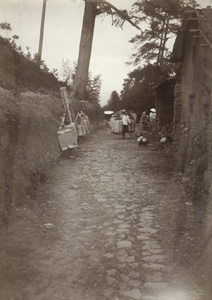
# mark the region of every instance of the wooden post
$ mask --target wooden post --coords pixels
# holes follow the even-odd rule
[[[42,53],[43,42],[44,28],[45,16],[46,8],[46,4],[47,0],[43,0],[43,4],[42,13],[41,20],[40,35],[39,45],[38,54],[38,59],[40,61],[38,61],[40,65]]]
[[[62,97],[63,103],[64,106],[66,111],[66,115],[68,119],[68,120],[70,123],[75,122],[75,116],[72,105],[71,104],[71,99],[68,93],[67,87],[61,87],[60,89]]]

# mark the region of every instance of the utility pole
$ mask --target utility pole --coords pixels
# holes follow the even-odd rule
[[[42,13],[41,19],[40,34],[39,46],[38,53],[38,62],[40,65],[42,53],[43,40],[44,32],[45,14],[46,12],[46,4],[47,0],[43,0],[43,4]]]

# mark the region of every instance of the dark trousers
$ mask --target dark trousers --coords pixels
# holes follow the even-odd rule
[[[122,132],[122,137],[124,138],[126,133],[128,133],[128,125],[123,125]]]

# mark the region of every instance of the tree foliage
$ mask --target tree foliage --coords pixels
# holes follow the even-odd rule
[[[130,24],[138,29],[140,29],[136,23],[126,10],[121,10],[109,2],[105,0],[85,0],[85,2],[90,3],[95,3],[96,5],[96,15],[110,15],[112,19],[112,25],[117,26],[122,28],[125,22],[129,22]]]
[[[169,62],[169,57],[170,53],[167,44],[168,41],[175,36],[180,26],[182,17],[185,10],[197,7],[197,4],[195,0],[137,0],[133,5],[130,14],[137,24],[143,29],[134,37],[130,41],[134,46],[135,51],[131,57],[131,61],[129,63],[134,65],[137,68],[130,72],[124,82],[121,94],[121,99],[126,109],[134,109],[138,114],[145,110],[148,111],[151,107],[155,105],[155,95],[154,88],[165,80],[174,75],[176,66]]]
[[[123,105],[127,109],[132,109],[138,113],[138,114],[145,110],[147,111],[155,105],[155,95],[154,88],[165,80],[169,78],[172,71],[172,69],[165,66],[160,66],[149,64],[141,68],[141,67],[134,70],[128,74],[128,78],[124,80],[123,89],[121,92],[121,97]]]
[[[85,91],[85,99],[90,102],[93,103],[99,103],[100,101],[101,84],[101,75],[92,76],[91,71],[88,75],[88,78]],[[71,92],[73,89],[73,87],[77,69],[77,67],[76,63],[71,63],[69,59],[65,60],[63,58],[60,72],[60,76],[61,80],[65,82]]]
[[[7,31],[11,31],[12,29],[10,24],[6,22],[2,22],[1,24],[0,22],[0,30]]]
[[[86,91],[86,87],[88,80],[89,69],[91,54],[93,38],[96,17],[103,14],[112,16],[113,25],[120,26],[122,27],[124,22],[127,21],[132,25],[138,28],[138,27],[131,19],[126,10],[120,10],[106,0],[85,0],[85,6],[83,20],[78,58],[76,74],[73,85],[72,96],[77,99],[81,100],[85,99]]]
[[[70,62],[70,60],[68,59],[64,60],[63,58],[62,63],[60,70],[60,76],[62,80],[63,81],[65,82],[68,87],[69,85],[69,87],[73,85],[73,77],[76,71],[76,64]]]
[[[52,91],[54,93],[58,91],[60,86],[65,84],[58,81],[57,74],[57,70],[50,71],[43,60],[41,63],[41,69],[37,63],[37,56],[36,54],[32,57],[28,46],[25,54],[20,45],[18,47],[17,42],[19,37],[17,35],[13,35],[11,39],[7,33],[7,37],[0,36],[0,63],[1,67],[0,84],[3,87],[9,89],[13,89],[18,87],[20,91],[30,90],[35,91],[39,91],[43,93]],[[0,24],[0,28],[3,32],[12,30],[10,24],[5,22]]]
[[[117,92],[118,91],[113,91],[111,94],[110,98],[107,102],[106,106],[104,108],[105,110],[109,110],[117,112],[118,111],[123,108],[123,104]]]
[[[147,63],[152,62],[156,62],[157,64],[161,64],[169,58],[170,52],[167,46],[167,42],[175,35],[180,25],[180,22],[184,11],[189,8],[189,9],[197,7],[197,4],[195,0],[139,0],[133,4],[132,9],[130,14],[136,18],[137,22],[140,26],[144,28],[141,32],[129,41],[134,44],[137,51],[132,55],[131,59],[131,63],[135,65],[135,66],[141,63],[144,59]]]
[[[97,75],[92,78],[90,74],[89,76],[86,91],[86,99],[90,102],[95,103],[99,103],[100,101],[100,95],[102,82],[101,81],[101,75]]]
[[[18,42],[19,37],[18,35],[14,35],[11,37],[9,37],[8,32],[9,31],[13,30],[12,29],[10,24],[6,22],[2,22],[4,23],[0,23],[0,31],[2,31],[2,33],[6,33],[6,38],[3,37],[3,34],[1,34],[3,40],[4,38],[5,42],[5,43],[9,45],[15,52],[16,53],[23,57],[28,61],[35,62],[33,63],[38,63],[39,61],[38,53],[36,53],[32,56],[31,52],[30,54],[30,49],[27,45],[26,49],[26,53],[19,44],[18,46],[17,44],[17,40]],[[43,60],[41,61],[40,62],[40,69],[46,73],[54,74],[55,77],[58,77],[58,71],[55,69],[54,68],[51,72],[49,69]]]

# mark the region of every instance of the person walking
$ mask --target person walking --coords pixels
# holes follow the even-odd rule
[[[122,121],[123,125],[122,130],[122,139],[126,138],[125,137],[125,135],[128,131],[128,125],[129,125],[131,120],[130,119],[129,115],[128,115],[127,111],[125,111],[122,116]]]

